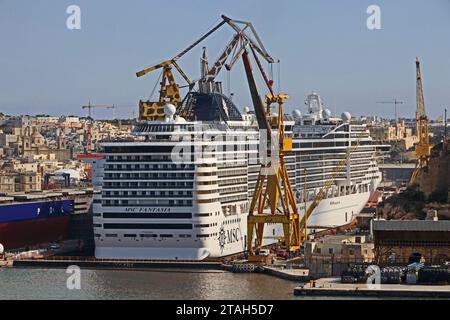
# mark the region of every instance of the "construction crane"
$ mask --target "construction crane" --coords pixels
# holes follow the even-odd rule
[[[96,108],[103,108],[115,110],[115,106],[113,105],[92,105],[89,101],[88,105],[83,105],[82,107],[83,111],[84,109],[88,109],[88,115],[89,119],[88,122],[87,139],[87,143],[85,149],[85,153],[89,153],[93,150],[92,143],[92,119],[93,121],[92,114],[92,110]]]
[[[113,105],[92,105],[89,101],[88,105],[83,105],[82,107],[83,111],[84,109],[88,109],[88,115],[92,120],[92,110],[98,108],[114,109],[113,110],[114,112],[115,106]]]
[[[428,118],[425,111],[425,107],[423,89],[421,73],[420,68],[420,63],[417,57],[416,59],[416,101],[417,105],[416,112],[416,130],[418,138],[418,142],[415,147],[416,154],[417,158],[415,169],[410,179],[410,185],[415,185],[417,177],[419,173],[423,168],[427,167],[431,152],[432,146],[429,141],[429,137]]]
[[[395,98],[394,99],[387,101],[378,101],[377,104],[392,104],[394,105],[395,117],[395,124],[399,123],[398,122],[397,105],[405,103],[404,102],[399,100]]]
[[[247,248],[250,254],[254,254],[253,245],[253,234],[256,233],[256,247],[261,248],[263,241],[264,226],[268,223],[282,223],[283,229],[285,246],[287,251],[294,251],[300,249],[300,231],[299,224],[300,220],[296,201],[292,187],[290,183],[288,174],[284,158],[286,154],[292,151],[292,138],[285,135],[283,120],[283,105],[288,96],[283,94],[270,94],[266,95],[266,103],[267,111],[264,110],[260,97],[254,90],[252,95],[256,114],[260,131],[265,130],[267,133],[268,157],[272,160],[262,164],[256,184],[255,191],[250,205],[249,214],[247,221]],[[247,75],[248,78],[252,77],[250,64],[246,52],[241,56],[243,57]],[[270,111],[275,109],[277,111],[277,116],[270,116]],[[249,80],[249,84],[252,92],[253,83]],[[276,103],[276,108],[271,106]]]

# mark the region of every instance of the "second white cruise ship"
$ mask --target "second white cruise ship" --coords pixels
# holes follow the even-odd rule
[[[165,108],[165,121],[140,121],[129,140],[102,142],[103,158],[94,168],[95,184],[100,191],[94,201],[95,256],[99,259],[142,259],[199,260],[230,255],[245,251],[247,215],[260,168],[259,155],[259,133],[255,115],[246,108],[242,114],[231,100],[219,91],[207,92],[190,92],[183,105],[192,111],[193,119],[186,119],[176,114],[176,109],[168,104]],[[308,221],[309,228],[335,227],[349,223],[354,215],[360,212],[381,180],[381,173],[376,165],[380,147],[373,142],[364,125],[350,123],[350,115],[345,113],[339,118],[333,118],[330,112],[322,107],[321,98],[312,92],[307,99],[307,110],[303,115],[297,109],[292,116],[285,115],[285,132],[293,137],[293,151],[285,157],[290,179],[297,196],[300,215],[305,211],[305,193],[307,207],[328,179],[334,178],[334,182],[327,195],[319,204]],[[274,243],[283,234],[280,225],[271,224],[265,227],[264,244]],[[335,172],[344,158],[347,168],[341,172]],[[347,150],[354,145],[350,156]]]

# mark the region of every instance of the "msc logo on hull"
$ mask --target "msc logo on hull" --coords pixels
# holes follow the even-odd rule
[[[240,241],[241,237],[241,232],[239,227],[226,230],[225,229],[223,223],[220,229],[219,235],[217,239],[219,241],[219,245],[221,249],[221,253],[223,253],[223,249],[224,251],[226,245],[236,243]]]

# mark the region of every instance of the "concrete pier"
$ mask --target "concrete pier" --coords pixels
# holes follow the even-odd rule
[[[299,296],[323,296],[346,297],[350,296],[367,297],[388,297],[397,298],[402,297],[421,298],[441,298],[450,299],[450,285],[424,285],[382,284],[379,289],[369,289],[367,284],[346,284],[340,283],[340,278],[324,278],[316,281],[315,288],[309,282],[302,287],[298,287],[294,289],[294,295]]]
[[[290,269],[275,267],[271,267],[265,266],[264,269],[264,273],[267,274],[280,278],[287,280],[301,282],[305,282],[309,281],[309,270],[305,269]]]
[[[28,268],[32,267],[37,268],[66,268],[72,265],[75,265],[81,268],[92,269],[128,269],[132,270],[147,269],[186,269],[209,270],[222,270],[222,264],[218,262],[181,261],[157,261],[119,260],[95,260],[69,259],[45,260],[43,259],[35,260],[29,259],[31,260],[15,260],[12,267],[19,267]]]

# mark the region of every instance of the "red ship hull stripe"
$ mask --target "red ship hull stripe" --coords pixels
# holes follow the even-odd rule
[[[69,224],[70,216],[64,216],[62,217],[48,218],[35,220],[11,222],[0,224],[0,243],[4,246],[5,250],[30,247],[42,243],[50,242],[58,240],[63,240],[67,238],[69,229]]]

